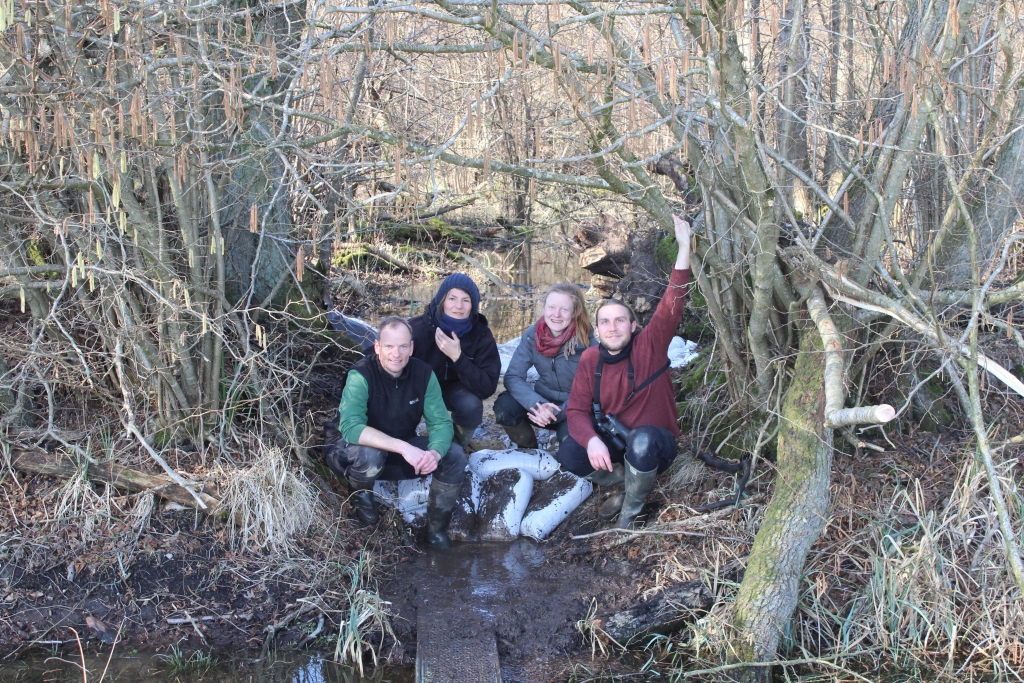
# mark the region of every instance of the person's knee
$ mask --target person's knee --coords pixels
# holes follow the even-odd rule
[[[628,438],[629,442],[626,455],[626,459],[632,466],[638,470],[647,472],[658,468],[667,454],[662,452],[665,448],[664,440],[657,427],[647,426],[640,426],[631,431]]]
[[[523,422],[526,417],[526,412],[514,397],[508,392],[504,392],[498,396],[494,403],[493,408],[496,423],[503,426],[515,426]]]
[[[349,464],[346,475],[351,478],[363,481],[373,480],[377,478],[384,466],[387,456],[386,452],[379,449],[367,446],[356,445],[346,448],[346,453]]]
[[[463,428],[476,427],[482,423],[483,413],[483,403],[481,399],[467,390],[456,391],[446,399],[446,406],[452,414],[452,419],[455,424]]]
[[[468,459],[462,447],[453,442],[449,449],[441,460],[437,469],[434,474],[440,481],[452,484],[461,483],[465,476]]]
[[[563,469],[579,477],[584,477],[590,474],[594,471],[594,467],[590,464],[586,449],[581,446],[571,438],[567,438],[560,442],[558,450],[555,457]]]

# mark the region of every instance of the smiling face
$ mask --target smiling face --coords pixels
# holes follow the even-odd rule
[[[546,299],[544,309],[544,319],[552,335],[556,337],[562,333],[572,322],[574,310],[573,299],[567,295],[557,292],[551,292]]]
[[[381,330],[378,338],[374,343],[374,348],[383,369],[393,377],[398,377],[402,372],[408,363],[413,351],[413,342],[411,332],[403,325],[391,325]]]
[[[617,304],[608,304],[601,307],[597,312],[596,331],[597,338],[601,345],[611,353],[618,353],[629,343],[636,328],[636,323],[631,320],[630,312],[625,306]]]
[[[442,303],[442,309],[445,314],[454,319],[464,319],[469,317],[472,311],[472,298],[468,293],[460,289],[453,288],[446,295]]]

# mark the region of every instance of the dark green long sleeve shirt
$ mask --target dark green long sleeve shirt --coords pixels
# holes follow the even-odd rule
[[[351,444],[358,444],[360,435],[367,424],[367,405],[369,398],[369,386],[363,375],[356,370],[350,370],[339,407],[340,419],[339,429],[345,441]],[[431,374],[423,404],[423,415],[429,434],[428,450],[436,450],[443,458],[451,445],[454,433],[453,426],[443,399],[440,387],[435,375]]]

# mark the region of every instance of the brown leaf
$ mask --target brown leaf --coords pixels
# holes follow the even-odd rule
[[[116,635],[112,629],[100,619],[90,615],[86,617],[86,624],[95,635],[107,644],[113,644],[116,639]]]

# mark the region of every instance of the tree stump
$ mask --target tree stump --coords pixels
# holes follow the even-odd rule
[[[618,298],[630,304],[639,315],[641,323],[646,321],[663,294],[667,281],[666,274],[655,264],[654,251],[656,240],[655,230],[638,226],[631,226],[614,216],[605,214],[595,223],[584,224],[575,235],[575,241],[583,250],[579,257],[580,266],[596,275],[593,284],[602,296]]]

